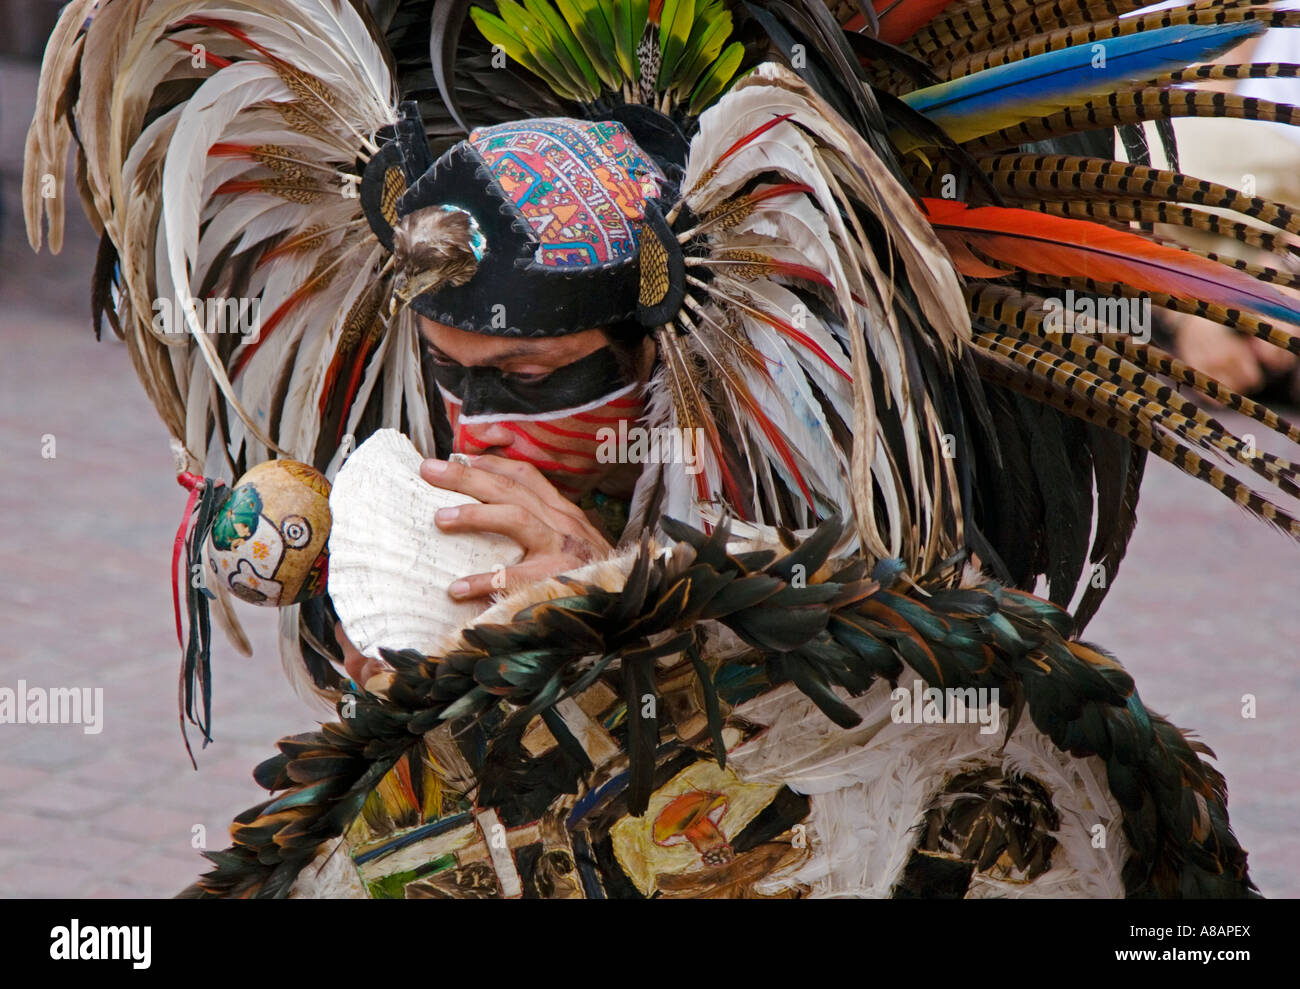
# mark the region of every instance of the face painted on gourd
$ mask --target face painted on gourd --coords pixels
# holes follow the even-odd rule
[[[520,382],[494,368],[435,363],[433,369],[453,433],[453,451],[474,454],[489,453],[533,464],[565,495],[575,500],[593,489],[618,466],[618,462],[603,462],[600,453],[610,451],[611,443],[601,443],[607,429],[618,435],[620,423],[634,424],[645,412],[640,383],[628,382],[608,346],[532,382]]]

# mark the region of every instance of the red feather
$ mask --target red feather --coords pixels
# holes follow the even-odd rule
[[[374,348],[373,344],[369,341],[365,341],[354,359],[347,383],[344,398],[343,412],[340,421],[340,429],[335,442],[341,442],[343,435],[343,427],[350,412],[358,391],[368,359]]]
[[[243,43],[249,47],[275,61],[284,62],[262,45],[256,42],[242,30],[232,23],[219,19],[201,16],[191,16],[179,22],[179,27],[194,26],[207,27],[225,32]]]
[[[988,257],[1035,273],[1126,284],[1142,292],[1153,292],[1257,312],[1300,325],[1300,309],[1294,301],[1247,274],[1189,252],[1157,244],[1135,234],[1109,228],[1093,222],[1004,207],[971,207],[954,200],[926,199],[922,203],[937,234],[951,248],[955,265],[967,277],[990,277],[990,267],[975,260],[968,247]]]
[[[423,809],[415,794],[411,776],[411,769],[407,755],[399,759],[394,767],[396,780],[399,784],[404,796],[409,802],[412,808],[421,815],[419,819],[423,820]]]
[[[275,328],[310,296],[327,288],[333,279],[335,270],[348,252],[344,254],[320,259],[309,277],[282,302],[267,320],[262,323],[257,338],[237,351],[232,367],[232,377],[239,374]]]
[[[257,339],[246,346],[235,359],[232,368],[232,377],[240,373],[277,325],[303,302],[309,296],[322,288],[321,280],[325,272],[310,278],[286,299],[261,326]]]
[[[304,246],[308,246],[321,237],[320,229],[310,229],[302,233],[287,238],[279,244],[263,253],[256,263],[255,267],[260,268],[268,262],[276,258],[292,252]]]
[[[833,282],[824,274],[809,266],[772,258],[767,263],[772,269],[778,273],[814,282],[828,288],[834,288]]]
[[[186,473],[178,476],[178,483],[189,487],[189,494],[183,516],[174,541],[172,560],[172,585],[175,623],[178,645],[184,649],[180,603],[180,580],[178,568],[190,527],[195,506],[199,494],[198,485],[187,484],[187,479],[194,477]],[[187,582],[191,576],[187,573],[184,578]]]
[[[218,69],[223,69],[233,64],[231,60],[226,59],[213,53],[205,51],[203,56],[206,61],[210,63]],[[194,44],[185,42],[174,38],[168,38],[172,43],[188,51],[193,52]]]
[[[780,333],[794,340],[811,351],[824,363],[845,380],[849,382],[853,381],[852,375],[841,367],[809,336],[792,325],[758,308],[739,303],[745,311],[767,323]]]
[[[749,194],[745,196],[743,201],[745,205],[752,206],[768,199],[787,194],[809,194],[814,192],[813,188],[804,183],[794,182],[776,184]]]
[[[714,170],[731,156],[769,130],[794,116],[793,112],[775,116],[739,139],[719,156],[713,166]]]
[[[347,356],[342,350],[336,350],[326,371],[318,401],[318,412],[323,416],[330,397],[334,391],[340,375],[343,363]],[[340,434],[347,419],[348,410],[346,402],[341,414]]]
[[[344,363],[351,357],[351,365],[344,391],[336,442],[341,442],[344,434],[348,417],[360,386],[366,364],[375,348],[378,338],[367,335],[356,346],[345,351],[341,349],[336,351],[327,369],[318,402],[318,411],[323,417],[330,399],[338,384]]]
[[[712,449],[719,468],[722,485],[727,497],[730,501],[732,510],[736,512],[742,520],[749,520],[744,508],[745,502],[738,484],[729,467],[722,444],[720,434],[715,421],[709,418],[704,424],[709,444]],[[701,501],[709,501],[709,493],[704,470],[699,470],[696,475],[697,490]]]
[[[343,410],[338,417],[338,435],[334,439],[335,444],[343,442],[343,431],[347,424],[347,417],[356,399],[356,392],[361,390],[361,377],[365,372],[365,367],[379,340],[378,335],[367,334],[355,348],[356,353],[352,360],[352,368],[347,377],[347,385],[343,392]],[[336,352],[325,373],[325,385],[321,390],[320,410],[321,416],[325,416],[325,407],[338,382],[338,377],[347,354]]]
[[[757,425],[794,479],[809,506],[816,516],[816,503],[797,465],[793,454],[784,436],[753,398],[746,389],[736,389],[736,399]],[[720,441],[714,444],[719,456],[719,462],[723,463],[721,455],[721,446]],[[716,432],[716,425],[711,429]]]
[[[909,39],[921,28],[932,21],[951,4],[954,0],[874,0],[873,5],[879,25],[877,35],[880,40],[893,45],[898,45]],[[860,31],[867,23],[864,15],[858,14],[845,23],[844,28],[849,31]]]
[[[229,157],[241,157],[253,160],[253,145],[230,142],[216,142],[209,147],[208,156]]]

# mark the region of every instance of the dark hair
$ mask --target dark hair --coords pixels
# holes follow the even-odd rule
[[[644,326],[634,319],[630,319],[618,323],[612,324],[603,329],[615,355],[620,370],[626,379],[630,381],[636,379],[642,346],[647,334]]]

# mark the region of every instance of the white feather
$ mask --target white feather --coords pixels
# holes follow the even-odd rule
[[[977,874],[968,896],[1064,896],[1115,897],[1123,895],[1122,868],[1129,851],[1122,837],[1122,813],[1105,784],[1105,767],[1097,758],[1077,759],[1058,749],[1025,718],[1003,748],[1003,733],[982,734],[978,724],[896,724],[891,719],[890,685],[882,680],[857,699],[838,689],[839,696],[864,719],[856,729],[840,729],[791,685],[785,685],[737,707],[735,714],[765,727],[761,734],[728,754],[728,765],[747,782],[780,783],[811,796],[812,857],[799,871],[769,879],[764,888],[771,892],[801,884],[812,885],[814,897],[889,897],[917,843],[916,825],[952,775],[988,765],[1032,776],[1046,787],[1062,820],[1050,869],[1031,883],[1012,883]],[[1099,823],[1107,831],[1107,847],[1100,852],[1092,847],[1093,827]],[[905,666],[900,683],[911,684],[916,674]]]

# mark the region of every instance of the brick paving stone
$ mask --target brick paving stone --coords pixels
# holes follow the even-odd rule
[[[89,785],[126,790],[139,786],[141,781],[158,772],[157,763],[142,759],[125,757],[121,752],[105,752],[69,768],[62,775],[66,778]]]
[[[6,895],[21,898],[60,898],[78,895],[77,891],[84,883],[85,869],[73,864],[59,864],[46,861],[21,860],[10,864],[5,870]]]
[[[158,898],[149,891],[123,883],[119,882],[85,888],[78,893],[77,898],[91,900],[153,899]]]
[[[65,849],[83,835],[90,834],[83,825],[64,819],[55,819],[32,811],[26,806],[16,804],[0,810],[0,848],[7,852],[20,852],[26,859],[47,853],[64,854]]]
[[[50,778],[50,774],[40,770],[0,764],[0,793],[11,788],[22,788],[37,785]]]
[[[96,736],[86,736],[79,733],[74,738],[71,732],[59,730],[53,726],[38,726],[20,734],[17,741],[8,740],[16,736],[0,735],[0,748],[5,760],[27,769],[38,769],[50,771],[61,771],[69,768],[96,751]],[[13,729],[21,726],[8,725],[4,728]],[[37,735],[37,729],[43,734]]]
[[[1228,780],[1230,817],[1237,836],[1249,853],[1252,876],[1266,895],[1300,897],[1300,836],[1294,823],[1300,810],[1300,769],[1292,755],[1300,748],[1300,646],[1293,624],[1300,595],[1300,553],[1283,538],[1241,513],[1215,492],[1187,480],[1168,464],[1156,461],[1147,468],[1135,537],[1108,599],[1085,635],[1112,651],[1134,676],[1144,703],[1190,730],[1217,753],[1216,765]],[[1258,715],[1253,721],[1241,717],[1241,695],[1255,693]],[[1226,414],[1228,428],[1251,431],[1242,420]]]
[[[22,795],[24,806],[34,812],[54,818],[71,818],[75,819],[98,815],[119,805],[129,799],[129,795],[119,790],[115,791],[89,786],[71,779],[50,781],[25,789]]]
[[[250,779],[246,783],[210,782],[204,783],[201,779],[197,787],[201,789],[206,806],[213,808],[214,812],[224,812],[226,822],[245,809],[267,798],[267,794]],[[192,812],[193,795],[188,787],[180,787],[173,784],[161,787],[145,793],[140,797],[150,805],[166,809]]]
[[[146,846],[163,846],[174,849],[188,846],[194,825],[203,824],[212,833],[215,822],[206,820],[201,812],[166,809],[156,806],[144,806],[134,805],[121,808],[99,816],[96,822],[97,829],[112,836],[134,841]]]
[[[31,859],[30,853],[20,848],[0,846],[0,897],[10,896],[10,885],[6,879],[6,870],[9,865],[16,862]]]
[[[150,895],[173,896],[192,883],[202,874],[210,870],[211,864],[195,849],[189,854],[174,854],[170,852],[145,852],[132,862],[126,863],[117,878],[119,882],[135,886],[142,891],[149,891]]]
[[[83,834],[78,834],[66,849],[49,849],[37,856],[32,856],[33,860],[45,861],[66,862],[71,859],[93,861],[101,868],[111,868],[113,863],[128,861],[140,853],[139,843],[99,834]],[[57,852],[58,858],[53,858]]]

